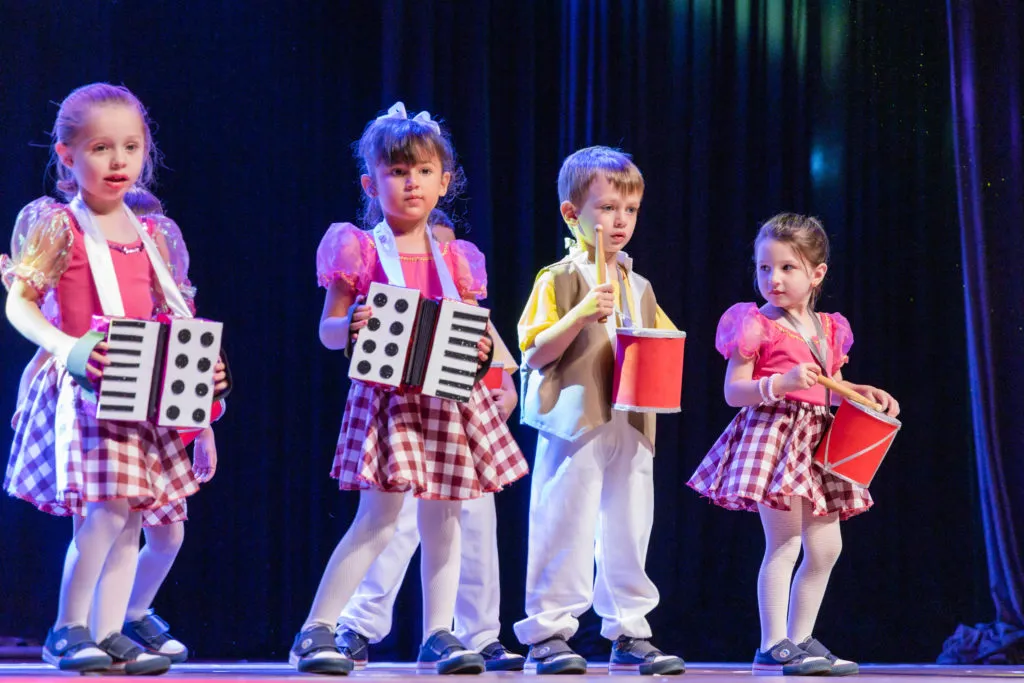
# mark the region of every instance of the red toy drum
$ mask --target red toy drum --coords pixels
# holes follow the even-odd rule
[[[483,379],[484,385],[490,389],[500,389],[502,385],[504,370],[504,364],[500,362],[494,362],[489,368]]]
[[[899,420],[844,398],[827,433],[816,449],[814,461],[827,472],[846,481],[865,487],[869,486],[902,424]]]
[[[686,333],[681,331],[637,328],[618,328],[616,332],[617,338],[616,363],[613,386],[612,401],[614,409],[636,412],[671,413],[681,411],[680,405]]]

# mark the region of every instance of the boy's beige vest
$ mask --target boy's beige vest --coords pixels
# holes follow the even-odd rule
[[[522,422],[546,433],[571,441],[576,440],[591,430],[611,420],[611,399],[615,361],[615,351],[604,324],[588,324],[579,333],[559,359],[538,370],[533,370],[524,362],[522,366]],[[541,273],[550,272],[553,278],[556,303],[559,319],[579,303],[591,289],[572,256],[543,269]],[[639,327],[654,325],[657,308],[656,300],[649,282],[631,270],[631,259],[624,258],[619,261],[626,268],[635,300],[639,295],[641,319],[633,322]],[[653,447],[655,439],[655,414],[627,412],[629,423],[646,437]]]

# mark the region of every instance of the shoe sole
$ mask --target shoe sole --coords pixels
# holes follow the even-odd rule
[[[832,668],[826,659],[823,664],[816,663],[793,665],[778,665],[756,664],[752,664],[751,674],[756,676],[761,675],[775,676],[782,675],[795,675],[799,676],[825,674]]]
[[[831,669],[824,674],[828,676],[844,676],[857,675],[859,672],[859,665],[852,663],[848,665],[833,665]]]
[[[109,671],[123,672],[125,675],[132,676],[160,675],[167,672],[171,667],[170,661],[165,657],[160,657],[162,658],[143,661],[138,661],[126,662],[114,665]]]
[[[338,658],[319,658],[303,659],[290,652],[289,657],[289,664],[294,667],[299,673],[308,673],[328,675],[347,675],[353,670],[354,666],[351,660]]]
[[[538,675],[582,675],[587,673],[587,662],[581,657],[567,657],[549,664],[528,660],[524,666],[525,671],[535,672]]]
[[[685,664],[680,658],[675,661],[669,660],[653,663],[628,664],[624,663],[610,663],[608,668],[609,672],[636,672],[642,675],[648,676],[661,675],[680,675],[685,673]]]
[[[512,671],[523,671],[525,666],[525,658],[520,657],[516,658],[509,658],[497,660],[485,660],[485,670],[489,672]]]
[[[98,655],[78,658],[57,656],[44,649],[42,656],[44,662],[53,666],[62,671],[81,672],[98,672],[107,670],[113,665],[113,660],[109,656],[103,655]]]

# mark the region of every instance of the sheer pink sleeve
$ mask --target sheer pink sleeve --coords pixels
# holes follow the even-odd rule
[[[854,341],[852,329],[848,321],[842,314],[836,313],[826,314],[831,320],[832,324],[832,364],[831,373],[833,374],[842,368],[848,361],[848,353]]]
[[[446,245],[450,251],[453,270],[452,274],[456,286],[462,298],[487,299],[487,279],[485,257],[475,245],[465,240],[453,240]]]
[[[765,338],[765,330],[756,305],[752,303],[746,302],[736,304],[731,307],[722,315],[717,329],[715,342],[716,348],[726,359],[730,359],[737,349],[742,358],[751,359],[757,357],[761,345]]]
[[[377,260],[376,249],[373,239],[368,233],[349,223],[336,223],[331,225],[320,242],[316,255],[317,276],[319,285],[326,288],[338,280],[343,280],[354,293],[363,295],[367,292],[372,279]]]
[[[0,276],[6,289],[10,289],[16,279],[23,281],[31,287],[42,297],[55,286],[68,267],[74,235],[71,225],[71,219],[64,205],[45,195],[25,206],[18,215],[13,232],[10,255],[0,255]]]
[[[195,314],[195,305],[196,289],[190,281],[188,275],[190,259],[188,250],[179,227],[172,219],[162,215],[152,215],[139,219],[146,225],[154,239],[170,270],[173,278],[190,309]]]

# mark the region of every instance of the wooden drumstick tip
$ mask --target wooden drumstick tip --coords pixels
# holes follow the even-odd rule
[[[607,280],[607,265],[605,260],[605,256],[603,232],[604,230],[602,225],[598,224],[595,227],[595,262],[597,273],[597,284],[600,285],[606,284]],[[607,323],[608,317],[604,316],[597,321],[602,324]]]
[[[856,403],[860,404],[878,412],[883,413],[884,411],[882,406],[830,378],[819,373],[817,377],[817,382],[826,388]]]

